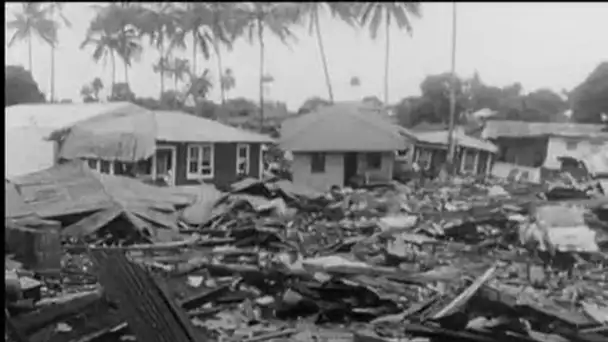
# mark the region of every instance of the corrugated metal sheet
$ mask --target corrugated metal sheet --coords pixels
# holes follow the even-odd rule
[[[508,120],[494,120],[486,122],[482,135],[484,139],[493,139],[501,137],[526,137],[549,136],[578,137],[583,137],[604,139],[608,139],[608,132],[602,132],[604,126],[596,124],[560,123],[549,123],[516,121]]]
[[[315,112],[284,121],[281,130],[281,146],[286,150],[303,152],[308,151],[390,151],[403,149],[407,146],[404,137],[404,129],[392,123],[387,115],[373,111],[362,105],[346,103],[321,108]]]
[[[159,129],[153,112],[141,107],[132,104],[128,104],[115,111],[106,113],[77,123],[65,131],[65,136],[59,156],[69,160],[80,158],[102,158],[108,160],[116,160],[126,162],[136,161],[149,158],[155,153],[156,145],[156,139]]]

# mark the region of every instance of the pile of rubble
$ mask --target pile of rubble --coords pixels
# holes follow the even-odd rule
[[[392,183],[358,190],[342,189],[323,194],[297,187],[286,181],[261,181],[247,179],[232,186],[232,192],[223,194],[211,187],[201,186],[197,199],[179,214],[179,241],[104,247],[109,239],[94,243],[71,242],[66,248],[61,275],[36,274],[42,290],[33,301],[34,312],[17,314],[13,300],[11,305],[13,329],[29,336],[31,341],[123,341],[129,338],[163,341],[163,334],[185,340],[250,341],[555,341],[605,341],[608,336],[608,259],[604,251],[608,245],[608,198],[573,190],[576,200],[547,201],[564,186],[541,187],[464,179],[424,185]],[[55,309],[66,302],[65,314],[40,319],[43,301],[55,301]],[[158,312],[176,312],[171,318]]]

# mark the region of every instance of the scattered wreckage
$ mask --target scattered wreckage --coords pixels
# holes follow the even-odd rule
[[[605,251],[608,246],[608,199],[565,184],[536,186],[488,180],[456,179],[448,183],[426,182],[424,187],[394,183],[358,189],[336,189],[324,195],[282,180],[244,180],[233,185],[231,191],[224,193],[207,184],[186,189],[150,187],[132,179],[98,174],[75,164],[67,164],[16,179],[10,195],[22,200],[23,213],[7,215],[7,233],[26,215],[36,215],[38,220],[51,220],[46,227],[61,227],[62,244],[38,245],[64,254],[54,271],[35,262],[20,264],[7,258],[5,276],[7,293],[6,320],[14,341],[151,341],[505,341],[605,341],[608,337],[608,260]]]

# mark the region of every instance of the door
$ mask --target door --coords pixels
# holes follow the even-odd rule
[[[357,172],[358,164],[357,153],[355,152],[347,152],[349,153],[344,153],[344,185],[349,185],[353,177],[356,176]]]
[[[155,170],[154,171],[155,179],[163,178],[169,185],[175,185],[175,147],[171,146],[161,146],[156,149],[154,165]]]

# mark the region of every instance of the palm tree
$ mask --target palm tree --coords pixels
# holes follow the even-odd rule
[[[165,91],[164,81],[166,76],[170,71],[171,67],[170,62],[168,57],[164,56],[165,57],[160,57],[157,62],[153,65],[153,70],[155,73],[159,73],[161,76],[161,97],[163,96],[162,95]]]
[[[90,29],[80,48],[82,49],[90,45],[94,46],[93,56],[93,60],[97,62],[103,59],[104,63],[108,57],[110,57],[112,70],[112,89],[116,83],[116,63],[115,58],[118,50],[119,44],[117,37],[106,29],[101,31],[91,31]]]
[[[99,94],[104,87],[103,83],[99,77],[97,77],[92,81],[91,85],[91,88],[94,95],[96,99],[100,99]]]
[[[63,3],[57,2],[52,2],[48,5],[47,10],[50,16],[50,20],[54,21],[58,28],[59,24],[56,20],[55,15],[58,14],[62,24],[70,29],[71,25],[69,20],[63,15]],[[50,99],[52,103],[54,101],[55,89],[55,52],[58,41],[57,36],[55,40],[51,45],[51,64],[50,87]]]
[[[236,22],[233,13],[233,9],[237,6],[231,3],[213,2],[207,3],[189,3],[185,8],[180,11],[179,17],[181,17],[181,32],[175,36],[173,45],[177,47],[186,48],[185,40],[187,35],[192,34],[192,65],[193,73],[197,74],[197,60],[199,48],[206,60],[210,57],[210,50],[212,48],[217,57],[218,74],[221,75],[223,68],[222,64],[221,45],[223,45],[230,49],[236,36],[235,32]],[[224,88],[220,88],[221,93],[222,103],[225,102]]]
[[[397,24],[400,29],[405,28],[407,32],[411,35],[413,30],[409,16],[421,17],[420,2],[366,2],[361,5],[360,16],[361,25],[370,27],[369,28],[372,39],[376,39],[379,28],[383,21],[385,26],[385,59],[384,92],[384,103],[388,104],[389,65],[390,45],[390,29],[393,19]]]
[[[220,81],[220,86],[222,87],[223,91],[226,95],[226,98],[230,90],[232,90],[236,85],[236,80],[233,72],[231,68],[227,68],[221,76]]]
[[[7,23],[7,29],[14,32],[8,44],[9,47],[13,46],[17,41],[27,40],[28,46],[28,51],[29,71],[33,74],[33,55],[32,40],[34,35],[38,36],[45,42],[53,47],[57,39],[57,23],[48,17],[48,12],[42,3],[33,2],[21,3],[21,11],[14,13],[15,18]]]
[[[188,73],[189,77],[189,83],[187,89],[185,93],[185,98],[192,96],[194,101],[197,105],[201,103],[206,97],[213,85],[210,77],[210,73],[208,69],[205,69],[201,75],[197,75],[191,72]]]
[[[305,2],[300,4],[300,11],[299,15],[302,19],[307,18],[309,23],[309,34],[315,34],[321,57],[325,79],[328,90],[329,99],[333,104],[334,100],[333,89],[323,42],[319,17],[323,10],[329,10],[333,17],[337,17],[349,25],[353,26],[356,22],[356,15],[354,9],[353,3],[341,2],[330,3],[324,2]]]
[[[169,70],[173,78],[174,82],[174,89],[177,93],[178,87],[179,82],[183,82],[185,77],[188,75],[191,75],[191,71],[189,61],[186,59],[178,58],[174,58],[171,62]]]
[[[290,25],[296,23],[298,18],[298,12],[297,5],[285,3],[256,2],[258,3],[249,3],[248,7],[235,8],[235,17],[239,19],[234,27],[234,32],[238,35],[245,34],[251,44],[257,39],[260,48],[259,83],[260,119],[261,129],[263,129],[264,123],[264,99],[265,67],[264,69],[265,53],[264,34],[266,30],[278,37],[283,43],[287,43],[289,38],[295,39],[295,36],[290,29]]]
[[[112,38],[116,44],[114,50],[115,54],[121,58],[124,64],[125,82],[128,86],[129,82],[128,75],[128,69],[131,65],[131,60],[139,58],[143,49],[140,40],[141,35],[138,29],[143,26],[148,19],[145,14],[148,13],[140,5],[129,3],[113,3],[106,6],[94,6],[98,13],[89,26],[89,32],[94,33],[102,32]]]
[[[172,39],[176,32],[178,23],[178,19],[173,4],[169,3],[157,3],[151,8],[146,7],[142,8],[142,18],[138,21],[136,25],[141,35],[149,37],[150,43],[158,49],[159,53],[159,58],[158,62],[154,67],[154,71],[160,73],[160,85],[161,87],[160,94],[164,93],[165,89],[164,84],[167,58],[165,51],[166,41]]]

